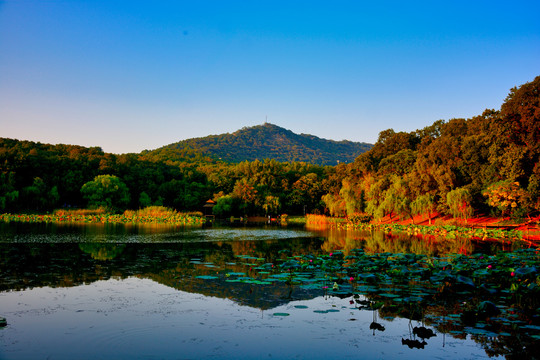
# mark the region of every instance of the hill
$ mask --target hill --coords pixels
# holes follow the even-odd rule
[[[185,140],[162,147],[152,151],[144,151],[143,155],[159,160],[166,160],[177,161],[192,157],[196,154],[235,163],[246,160],[251,161],[256,160],[273,159],[280,162],[290,162],[297,161],[320,165],[335,165],[340,162],[349,163],[361,154],[372,148],[371,144],[346,141],[333,141],[306,134],[296,134],[291,131],[269,123],[251,127],[245,127],[233,133],[229,133]]]

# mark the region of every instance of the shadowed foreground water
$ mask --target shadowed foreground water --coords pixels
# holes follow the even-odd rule
[[[486,356],[484,350],[473,341],[460,340],[440,334],[430,340],[424,349],[412,349],[402,345],[401,338],[411,339],[409,320],[397,319],[392,321],[378,320],[385,328],[383,332],[369,329],[373,319],[373,312],[351,308],[348,302],[336,297],[317,297],[313,299],[293,302],[267,310],[241,306],[230,300],[179,291],[147,279],[129,278],[122,280],[109,279],[71,288],[42,288],[1,294],[2,312],[9,318],[10,326],[2,331],[3,350],[2,357],[6,359],[106,359],[160,358],[173,359],[227,358],[232,359],[278,358],[365,358],[448,358],[471,359]],[[419,322],[413,321],[412,325],[419,326]]]

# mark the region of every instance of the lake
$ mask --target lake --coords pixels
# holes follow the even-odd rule
[[[0,317],[6,318],[8,325],[0,329],[0,359],[293,359],[352,358],[373,359],[442,359],[535,358],[539,352],[540,330],[537,303],[531,311],[526,298],[506,297],[502,299],[488,297],[492,288],[480,290],[463,275],[453,282],[445,271],[441,286],[430,286],[440,274],[428,273],[416,278],[412,270],[416,265],[404,266],[398,275],[394,261],[443,261],[448,254],[458,254],[460,261],[470,256],[476,259],[517,251],[527,244],[491,242],[476,243],[466,240],[422,239],[406,235],[392,236],[376,232],[368,233],[331,229],[306,229],[301,227],[253,226],[190,228],[163,226],[44,224],[0,223]],[[401,280],[384,281],[367,272],[351,274],[351,268],[333,268],[337,259],[370,262],[384,261]],[[500,314],[469,322],[463,315],[471,304],[484,304],[483,300],[493,300]],[[516,271],[526,284],[534,265]],[[537,254],[528,252],[528,261],[535,261]],[[415,281],[401,281],[408,276]]]

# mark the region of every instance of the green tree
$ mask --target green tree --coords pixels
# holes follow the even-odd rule
[[[39,177],[34,177],[32,185],[23,188],[23,200],[32,210],[36,210],[40,211],[45,209],[49,203],[47,193],[47,187],[44,181]]]
[[[341,198],[345,201],[347,215],[350,216],[357,213],[361,213],[364,211],[365,207],[364,191],[358,184],[354,184],[351,180],[346,178],[342,181],[342,185],[341,189],[339,193]]]
[[[381,219],[386,215],[387,211],[386,206],[383,204],[385,196],[385,193],[391,185],[390,177],[387,175],[375,178],[373,182],[369,186],[369,188],[366,193],[366,212],[371,215],[376,219]]]
[[[506,135],[512,143],[523,145],[528,151],[530,157],[536,159],[540,151],[540,78],[539,75],[532,81],[524,84],[517,88],[512,88],[508,96],[501,107],[501,122],[505,127],[507,131]]]
[[[269,195],[265,197],[265,201],[263,205],[263,209],[264,209],[266,214],[277,214],[281,206],[280,203],[279,198],[274,196]]]
[[[16,202],[19,197],[19,191],[15,189],[15,173],[11,172],[8,174],[0,173],[0,210],[3,211],[12,207]]]
[[[472,198],[470,193],[468,189],[464,188],[457,188],[447,193],[447,204],[449,208],[450,213],[453,217],[465,219],[465,221],[474,214],[474,210],[471,205]]]
[[[230,195],[226,195],[219,198],[218,197],[216,204],[212,209],[213,214],[217,216],[226,217],[231,215],[234,214],[235,208],[235,199]]]
[[[527,187],[527,195],[525,199],[527,208],[531,210],[531,211],[535,211],[540,212],[540,163],[537,163],[534,169],[533,173],[529,179],[529,183]]]
[[[83,196],[88,202],[88,206],[94,208],[102,207],[112,212],[117,212],[124,209],[130,201],[129,189],[119,178],[113,175],[98,175],[91,181],[84,184],[81,189]]]
[[[329,193],[323,196],[322,195],[322,200],[326,206],[331,216],[343,217],[347,214],[347,210],[346,201],[338,194]]]
[[[411,208],[411,201],[407,184],[404,178],[396,175],[393,175],[391,179],[392,182],[389,188],[385,191],[382,202],[380,206],[386,212],[391,214],[395,213],[401,216],[408,216],[412,219],[413,218]]]
[[[150,197],[147,193],[143,191],[140,195],[139,198],[139,204],[141,208],[145,208],[152,205],[152,202]]]
[[[427,213],[429,221],[429,225],[433,224],[432,223],[432,215],[436,210],[437,205],[434,196],[430,194],[423,194],[415,199],[411,204],[411,209],[414,215]]]

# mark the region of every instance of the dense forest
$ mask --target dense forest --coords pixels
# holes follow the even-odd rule
[[[370,151],[359,156],[353,164],[337,166],[335,176],[341,180],[340,186],[332,190],[322,198],[332,215],[350,215],[356,213],[366,213],[376,218],[394,214],[405,218],[419,213],[428,215],[437,212],[465,219],[478,213],[523,218],[540,212],[540,75],[531,82],[512,89],[499,110],[485,110],[482,114],[469,119],[453,119],[449,121],[436,121],[432,125],[413,132],[396,132],[391,129],[380,132],[377,142]]]
[[[99,148],[90,148],[68,145],[52,145],[8,139],[0,139],[0,211],[18,212],[31,211],[43,212],[65,207],[104,206],[115,212],[128,208],[135,209],[152,205],[162,205],[183,211],[200,210],[208,199],[219,201],[216,210],[222,209],[221,215],[241,214],[298,213],[304,211],[304,205],[310,210],[322,209],[321,197],[325,191],[325,179],[334,169],[305,163],[280,163],[274,160],[243,162],[236,164],[212,161],[201,157],[198,161],[185,162],[148,160],[145,155],[135,154],[116,155],[105,153]]]
[[[335,165],[341,162],[350,163],[358,156],[372,148],[371,144],[346,141],[337,141],[322,139],[312,135],[302,134],[298,135],[289,130],[269,123],[257,126],[245,127],[231,134],[212,135],[206,137],[189,139],[162,147],[156,150],[143,152],[146,156],[154,160],[185,161],[203,156],[235,163],[243,161],[250,161],[268,159],[273,159],[280,162],[306,162],[319,165]]]
[[[152,152],[118,155],[104,153],[101,149],[69,145],[54,145],[0,138],[0,212],[45,211],[64,207],[104,206],[117,212],[127,208],[134,209],[151,205],[162,205],[180,210],[200,210],[207,199],[214,199],[217,203],[213,210],[217,215],[326,213],[333,215],[376,219],[387,215],[409,217],[419,213],[429,215],[439,213],[465,218],[479,213],[522,218],[540,213],[540,75],[531,82],[512,89],[499,110],[485,110],[483,114],[467,119],[438,120],[428,127],[411,132],[397,132],[391,129],[382,131],[373,147],[360,155],[353,162],[330,166],[315,165],[305,162],[281,162],[274,159],[247,161],[236,163],[221,161],[190,148],[181,149],[183,158],[170,148]]]

